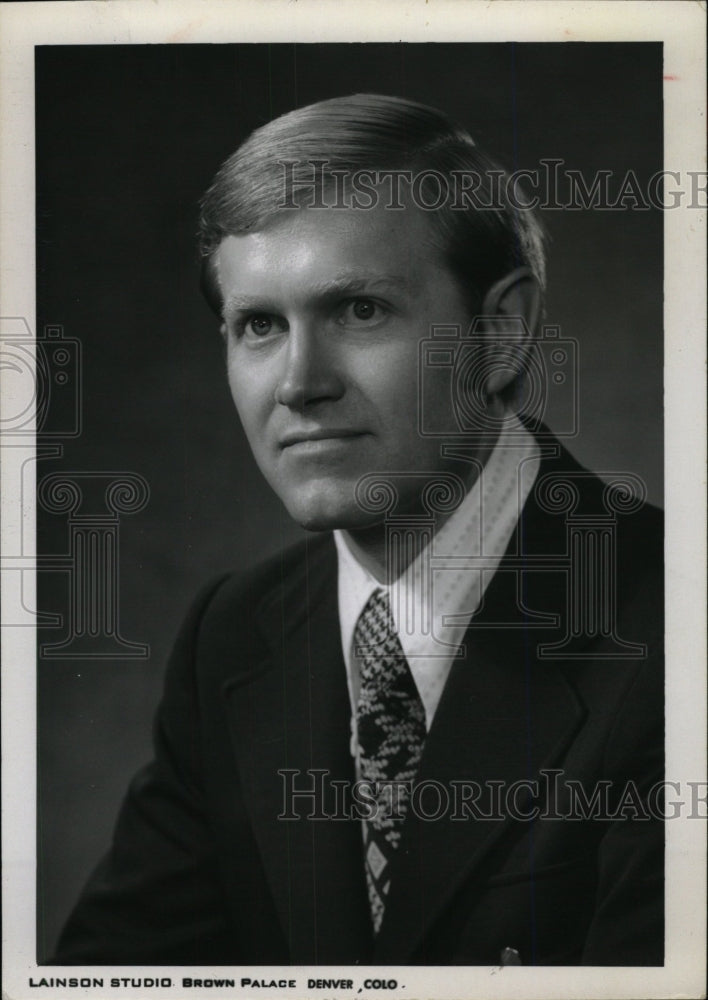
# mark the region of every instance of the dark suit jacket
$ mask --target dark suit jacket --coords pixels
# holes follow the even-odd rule
[[[591,620],[565,651],[538,650],[563,638],[569,618],[568,526],[565,512],[552,512],[533,490],[503,561],[466,636],[466,656],[454,664],[424,749],[419,780],[480,786],[473,813],[427,820],[409,811],[392,871],[392,885],[381,932],[372,939],[363,870],[360,820],[307,818],[313,803],[300,800],[301,820],[277,819],[284,809],[282,768],[299,772],[297,787],[309,784],[308,769],[325,769],[330,780],[352,783],[354,775],[349,749],[350,711],[338,624],[335,547],[330,536],[317,536],[244,577],[228,576],[209,587],[195,604],[177,640],[155,726],[155,760],[134,779],[120,815],[112,848],[90,881],[63,933],[54,961],[66,964],[499,964],[502,949],[513,948],[527,964],[651,965],[663,963],[663,827],[646,795],[663,776],[663,558],[660,514],[649,507],[616,518],[617,546],[607,555],[613,570],[602,579],[597,573],[589,607],[617,606],[614,634]],[[538,483],[551,474],[573,479],[580,489],[575,518],[602,512],[602,484],[556,445],[542,463]],[[569,811],[568,780],[578,782],[592,809],[593,792],[606,794],[611,817],[561,817]],[[536,803],[546,807],[547,818],[521,819]],[[517,816],[508,815],[511,787],[515,787]],[[639,656],[626,643],[645,644]]]

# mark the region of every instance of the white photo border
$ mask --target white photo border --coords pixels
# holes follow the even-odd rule
[[[664,41],[665,168],[685,172],[705,169],[705,7],[690,0],[599,2],[447,0],[329,2],[276,0],[88,0],[84,2],[5,3],[0,6],[1,181],[0,314],[25,318],[35,331],[34,56],[35,45],[243,42],[430,41]],[[706,681],[705,660],[705,259],[706,211],[679,208],[665,214],[665,427],[667,634],[667,779],[705,782]],[[453,998],[553,998],[701,996],[705,981],[705,823],[683,818],[667,823],[666,880],[667,895],[666,960],[664,968],[386,968],[381,978],[398,980],[399,988],[386,996]],[[64,990],[28,985],[53,971],[35,962],[36,817],[35,636],[33,628],[6,628],[2,635],[4,993],[13,1000],[64,995]],[[307,997],[308,969],[257,967],[258,977],[296,979],[298,987],[259,991],[259,996]],[[3,479],[3,542],[23,527],[15,517],[21,484]],[[69,991],[74,995],[144,997],[145,989],[80,988]],[[171,998],[183,996],[179,974],[172,970],[173,988],[150,988],[149,996]],[[33,495],[26,495],[22,515],[26,539],[32,535],[35,513]],[[62,976],[110,978],[113,969],[62,969]],[[170,970],[132,967],[114,970],[118,976],[154,977]],[[3,575],[3,606],[12,604],[16,573]],[[26,600],[34,602],[32,573],[23,573]],[[224,995],[223,991],[190,989],[190,997]],[[211,972],[191,966],[183,971],[196,979]],[[321,967],[308,973],[320,978],[329,974]],[[253,995],[237,989],[227,995]],[[2,403],[12,412],[11,396]]]

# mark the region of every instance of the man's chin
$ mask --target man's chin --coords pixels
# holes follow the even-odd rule
[[[288,513],[303,529],[314,532],[332,531],[336,529],[353,530],[369,527],[376,518],[370,513],[363,511],[356,503],[353,497],[345,499],[335,497],[329,498],[325,495],[309,497],[297,497],[283,498]]]

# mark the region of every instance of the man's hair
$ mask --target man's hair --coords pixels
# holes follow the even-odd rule
[[[211,259],[224,237],[257,231],[293,208],[308,207],[308,200],[294,201],[296,193],[321,198],[323,190],[333,188],[336,176],[353,178],[358,172],[404,171],[420,181],[419,198],[427,206],[435,205],[444,184],[448,192],[440,207],[428,211],[443,254],[464,295],[477,305],[492,284],[519,266],[529,267],[542,289],[545,284],[544,233],[533,212],[509,202],[506,173],[477,147],[469,133],[435,108],[395,97],[372,94],[357,94],[314,103],[281,116],[254,131],[221,166],[201,202],[198,239],[202,265],[202,288],[212,307],[219,311],[221,296]],[[465,185],[474,187],[474,200],[461,194]]]

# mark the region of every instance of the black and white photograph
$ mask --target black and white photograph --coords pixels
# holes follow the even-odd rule
[[[373,31],[370,4],[344,3],[330,23],[322,5],[137,4],[4,4],[2,13],[91,10],[91,30],[37,29],[21,64],[3,49],[3,72],[26,101],[31,150],[3,157],[3,662],[6,793],[5,902],[13,996],[147,996],[434,997],[699,996],[705,969],[705,553],[703,360],[706,176],[697,130],[705,101],[688,69],[706,17],[694,4],[476,4],[401,5]],[[21,220],[33,230],[15,260],[7,251]]]

